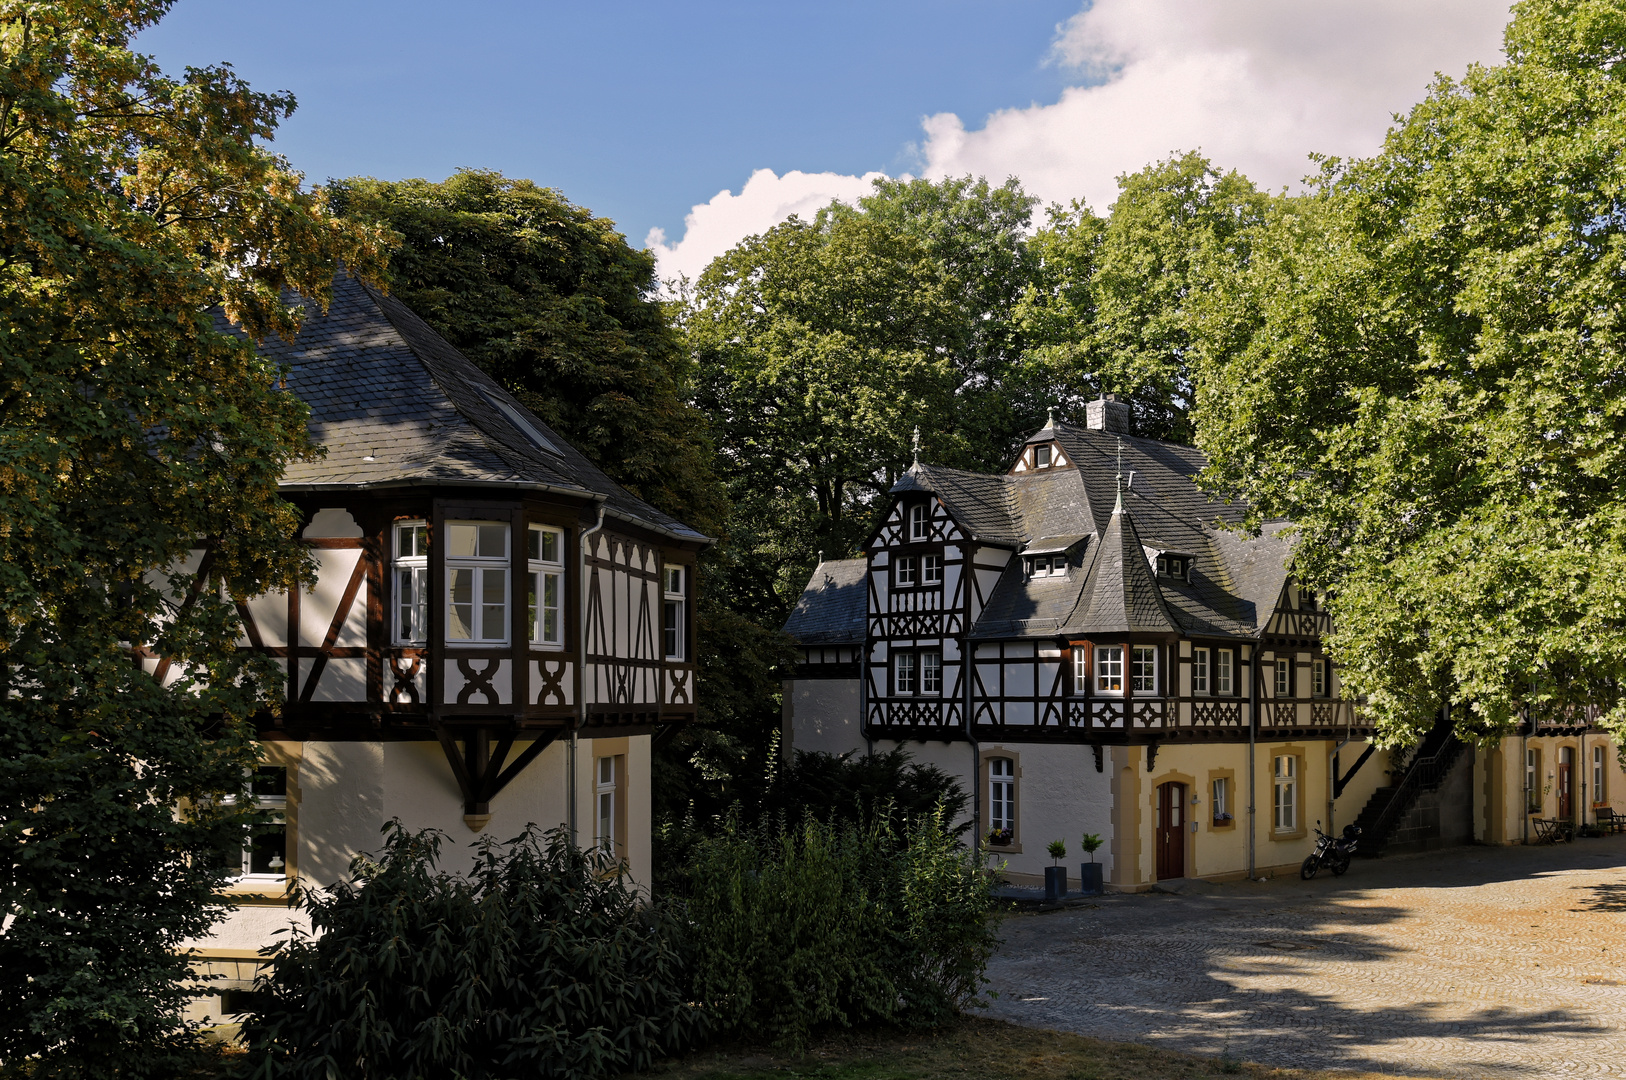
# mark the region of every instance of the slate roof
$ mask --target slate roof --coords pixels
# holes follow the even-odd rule
[[[983,474],[917,464],[892,488],[894,496],[913,491],[932,492],[974,540],[1023,552],[1070,551],[1067,575],[1028,578],[1022,557],[1010,560],[969,635],[974,639],[1046,638],[1122,633],[1253,639],[1262,631],[1286,581],[1291,550],[1283,522],[1267,525],[1260,536],[1249,537],[1223,527],[1241,522],[1247,507],[1210,498],[1194,482],[1206,459],[1193,447],[1055,423],[1026,441],[1060,441],[1072,466],[1014,475]],[[785,630],[807,642],[801,628],[819,625],[836,594],[819,581],[827,566],[822,563]],[[1157,576],[1150,561],[1159,550],[1192,556],[1188,580]],[[854,620],[854,642],[863,635],[861,609],[844,616]],[[1119,453],[1127,486],[1118,512]],[[842,603],[861,604],[865,593],[855,589]]]
[[[785,631],[803,644],[860,644],[864,641],[867,605],[866,558],[820,562],[785,626]]]
[[[291,465],[281,481],[285,490],[357,490],[415,486],[512,488],[560,493],[602,503],[608,515],[680,540],[705,542],[708,538],[625,491],[400,302],[341,272],[335,279],[329,311],[296,297],[309,311],[300,333],[292,343],[272,337],[260,345],[262,352],[288,366],[288,386],[309,405],[311,436],[328,450],[324,458]]]

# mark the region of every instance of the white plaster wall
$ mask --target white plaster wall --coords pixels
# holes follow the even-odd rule
[[[860,687],[858,678],[845,679],[806,679],[786,680],[783,701],[786,734],[793,750],[842,754],[855,750],[863,753],[865,744],[860,727]]]
[[[298,766],[298,869],[304,884],[324,887],[347,876],[351,859],[359,852],[378,850],[381,839],[380,829],[387,818],[385,796],[385,744],[378,742],[328,742],[310,741],[303,744],[303,753]]]
[[[1088,746],[1026,743],[996,744],[980,743],[980,751],[1007,750],[1019,759],[1017,820],[1021,852],[1006,856],[1008,871],[1018,883],[1028,877],[1042,880],[1044,868],[1053,864],[1045,849],[1053,839],[1065,842],[1068,854],[1062,865],[1069,866],[1069,886],[1076,889],[1079,876],[1078,864],[1089,861],[1080,848],[1084,832],[1100,834],[1104,844],[1095,854],[1095,861],[1104,864],[1103,875],[1111,876],[1112,803],[1109,772],[1096,772],[1093,753]]]

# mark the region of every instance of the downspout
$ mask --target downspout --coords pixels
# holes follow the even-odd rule
[[[1530,796],[1528,757],[1528,740],[1531,723],[1527,716],[1521,735],[1521,757],[1518,770],[1526,782],[1522,785],[1523,796],[1520,811],[1522,826],[1521,843],[1527,846],[1529,841],[1529,814]]]
[[[586,722],[586,688],[588,593],[589,572],[587,563],[589,538],[601,530],[605,519],[605,504],[601,501],[597,507],[597,520],[594,526],[581,532],[579,538],[579,564],[580,568],[577,673],[577,723],[571,732],[567,750],[567,790],[568,826],[572,844],[579,847],[578,830],[577,786],[578,733]]]
[[[1247,855],[1249,880],[1256,880],[1256,735],[1258,723],[1258,679],[1260,660],[1259,650],[1256,643],[1250,650],[1249,711],[1248,796],[1248,836]]]

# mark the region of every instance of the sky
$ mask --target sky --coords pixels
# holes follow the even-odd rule
[[[170,15],[136,42],[170,71],[227,61],[258,90],[292,92],[300,104],[273,145],[313,182],[348,176],[444,178],[460,167],[489,168],[556,188],[574,202],[614,220],[632,244],[654,249],[662,277],[693,276],[737,241],[798,213],[863,194],[874,175],[1015,177],[1048,203],[1083,198],[1099,212],[1111,206],[1118,176],[1190,148],[1273,189],[1292,186],[1311,169],[1310,153],[1359,156],[1377,151],[1392,116],[1421,99],[1436,71],[1459,78],[1471,62],[1498,63],[1507,0],[877,0],[819,3],[559,3],[540,0],[284,0],[274,5],[228,0],[178,0]]]

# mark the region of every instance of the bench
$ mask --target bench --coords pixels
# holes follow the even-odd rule
[[[1563,842],[1573,839],[1574,828],[1571,822],[1560,819],[1531,818],[1531,822],[1536,831],[1536,844],[1543,844]]]
[[[1593,809],[1597,828],[1611,832],[1619,832],[1626,831],[1626,816],[1616,814],[1610,806],[1595,806]]]

